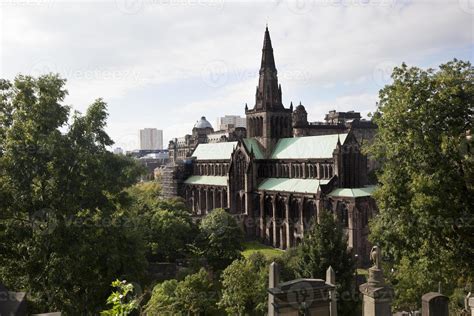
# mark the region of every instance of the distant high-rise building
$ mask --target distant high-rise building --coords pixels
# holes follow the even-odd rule
[[[217,124],[216,126],[218,130],[228,130],[230,126],[236,128],[241,127],[246,128],[246,118],[243,118],[237,115],[224,115],[226,116],[217,118]]]
[[[140,149],[143,150],[159,150],[163,149],[163,131],[155,128],[147,128],[140,130]]]
[[[116,147],[115,149],[114,147],[113,153],[116,154],[123,155],[124,153],[123,149],[120,147]]]

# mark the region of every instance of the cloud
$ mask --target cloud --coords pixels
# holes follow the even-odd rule
[[[316,0],[252,2],[247,1],[199,0],[110,0],[81,2],[58,0],[0,0],[3,21],[0,40],[2,77],[12,78],[18,73],[40,74],[49,71],[59,72],[68,79],[69,96],[66,102],[83,111],[96,97],[102,97],[109,103],[110,117],[108,131],[116,140],[126,135],[138,135],[138,128],[154,126],[165,130],[165,140],[184,135],[201,115],[206,115],[213,123],[215,117],[227,114],[243,114],[243,104],[253,105],[265,23],[268,21],[285,102],[301,100],[314,120],[321,119],[328,109],[371,111],[375,108],[377,90],[389,82],[391,69],[402,62],[426,67],[439,64],[454,57],[472,59],[473,35],[474,13],[466,0]]]

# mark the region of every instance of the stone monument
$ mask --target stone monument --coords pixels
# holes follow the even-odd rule
[[[335,276],[332,268],[328,269],[327,274],[327,280],[317,279],[297,279],[286,282],[279,283],[278,266],[276,263],[271,263],[270,270],[268,296],[268,316],[316,315],[321,316],[337,316],[337,311],[335,292],[335,286],[330,283],[335,283]]]
[[[335,286],[336,286],[335,276],[335,272],[331,265],[329,267],[326,272],[326,284],[328,284],[334,286],[333,290],[329,292],[330,304],[330,315],[333,316],[337,316],[337,303]]]
[[[422,316],[449,316],[449,310],[448,306],[449,302],[449,298],[439,293],[435,292],[430,292],[422,296]]]
[[[269,274],[269,289],[274,288],[278,286],[279,282],[279,266],[276,262],[272,262],[270,265]],[[275,297],[270,292],[268,295],[268,315],[275,315],[274,306]]]
[[[363,295],[363,316],[391,316],[391,303],[394,296],[394,292],[392,288],[385,284],[383,273],[381,266],[381,260],[382,256],[380,247],[374,246],[371,250],[370,255],[373,265],[368,271],[369,273],[368,282],[360,285],[359,289]]]

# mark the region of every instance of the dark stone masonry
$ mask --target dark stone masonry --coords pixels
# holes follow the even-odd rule
[[[368,221],[376,212],[376,204],[371,196],[375,187],[369,180],[368,174],[375,164],[360,151],[361,145],[371,141],[377,128],[371,121],[363,120],[358,112],[340,112],[332,111],[327,114],[324,122],[308,122],[306,110],[301,103],[294,109],[292,103],[286,108],[282,102],[282,89],[278,79],[270,36],[268,27],[265,31],[258,85],[255,92],[255,104],[252,109],[245,105],[247,128],[235,130],[222,134],[214,132],[210,123],[203,117],[195,125],[191,135],[171,141],[169,147],[171,163],[164,172],[163,177],[165,196],[182,196],[196,217],[203,216],[215,208],[224,208],[242,220],[244,230],[248,236],[278,248],[286,249],[300,243],[312,220],[317,220],[322,208],[333,212],[345,228],[349,245],[363,262],[367,262],[371,246],[368,242]]]

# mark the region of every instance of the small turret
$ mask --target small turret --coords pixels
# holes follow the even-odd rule
[[[296,127],[303,127],[308,125],[307,114],[307,113],[304,106],[301,104],[301,100],[300,103],[295,109],[293,112],[293,126]]]

